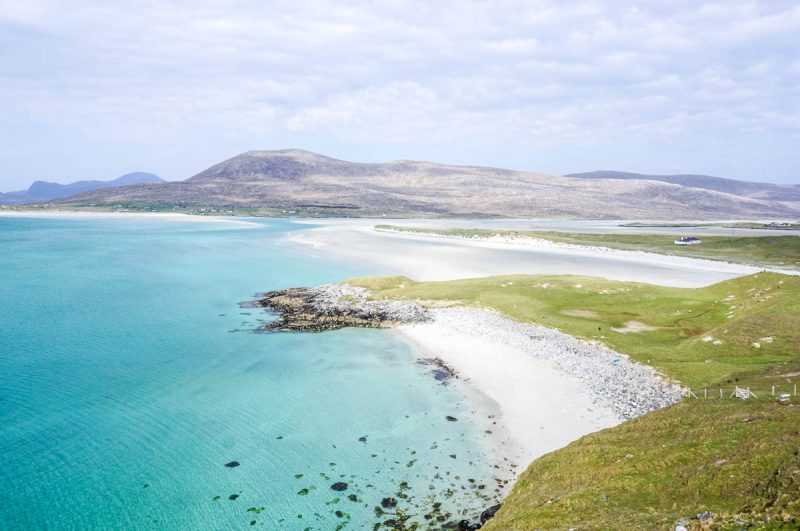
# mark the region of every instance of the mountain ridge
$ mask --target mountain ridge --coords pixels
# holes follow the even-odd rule
[[[767,199],[649,179],[582,178],[478,166],[466,166],[420,161],[396,161],[381,163],[350,162],[303,150],[283,150],[251,150],[220,162],[183,181],[96,190],[62,200],[62,204],[162,204],[274,209],[298,214],[344,216],[450,217],[562,217],[624,219],[707,219],[726,217],[800,217],[800,201]]]
[[[14,191],[0,194],[0,204],[31,204],[64,198],[99,189],[149,183],[156,183],[167,182],[155,174],[144,172],[130,172],[110,181],[92,180],[84,180],[63,184],[38,180],[33,182],[27,190]]]

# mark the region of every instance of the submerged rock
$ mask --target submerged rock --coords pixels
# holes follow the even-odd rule
[[[391,497],[382,498],[381,505],[384,509],[388,509],[396,507],[398,503],[397,499]]]
[[[428,365],[433,367],[431,373],[435,379],[443,384],[447,384],[452,379],[459,378],[455,370],[444,362],[441,358],[435,357],[437,358],[423,358],[417,361],[418,364],[423,365]]]
[[[231,468],[239,467],[240,465],[241,464],[237,461],[230,461],[223,466]]]
[[[337,482],[331,485],[331,489],[335,491],[343,491],[347,489],[348,488],[348,484],[344,482]]]

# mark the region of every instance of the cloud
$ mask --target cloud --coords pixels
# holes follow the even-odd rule
[[[766,173],[779,180],[797,180],[800,164],[795,148],[800,110],[798,52],[800,9],[795,2],[640,2],[635,8],[622,1],[455,1],[427,2],[237,1],[31,1],[23,3],[0,0],[0,141],[7,174],[0,181],[6,189],[38,177],[66,180],[93,172],[127,171],[123,164],[155,162],[174,178],[186,178],[216,157],[252,148],[306,147],[341,156],[423,157],[561,172],[581,170],[577,163],[664,172],[682,159],[687,173],[703,171],[741,177]],[[60,158],[31,165],[32,145],[55,135],[62,144]],[[645,167],[630,167],[643,161],[633,148],[648,152]]]

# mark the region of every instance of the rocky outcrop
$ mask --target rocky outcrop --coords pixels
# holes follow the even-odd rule
[[[350,327],[384,328],[404,324],[425,322],[429,320],[427,312],[419,305],[411,301],[385,300],[373,300],[369,298],[369,292],[364,288],[343,284],[332,284],[309,288],[304,287],[279,290],[260,294],[255,306],[271,310],[277,314],[277,318],[264,326],[267,330],[276,331],[318,332]]]

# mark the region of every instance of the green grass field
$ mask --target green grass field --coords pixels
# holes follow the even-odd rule
[[[488,238],[498,235],[516,238],[538,238],[560,243],[589,246],[600,246],[622,250],[643,251],[670,255],[717,260],[756,265],[786,267],[796,269],[800,268],[800,236],[750,236],[733,238],[729,236],[703,236],[701,245],[681,246],[673,244],[677,236],[681,236],[679,232],[670,235],[658,234],[600,234],[545,231],[513,231],[488,229],[438,228],[419,228],[390,225],[377,225],[376,229],[467,238]]]
[[[539,323],[588,340],[599,341],[639,361],[654,366],[669,377],[693,388],[698,397],[585,437],[532,463],[517,482],[500,512],[484,529],[674,529],[677,522],[708,510],[718,515],[710,521],[691,520],[688,529],[800,529],[800,396],[781,403],[772,393],[792,392],[800,377],[800,277],[761,272],[699,289],[682,289],[575,276],[506,276],[442,282],[416,282],[404,277],[355,278],[349,282],[371,289],[374,297],[447,301],[495,309],[518,321]],[[760,397],[745,402],[727,397],[736,385],[751,388]],[[654,329],[624,333],[613,329],[630,329],[632,320]],[[703,388],[709,390],[709,399],[703,399]]]

